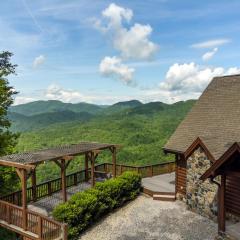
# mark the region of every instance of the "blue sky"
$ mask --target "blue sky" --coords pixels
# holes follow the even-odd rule
[[[15,104],[38,100],[58,99],[67,102],[90,102],[100,104],[106,104],[133,99],[138,99],[144,102],[155,101],[172,102],[198,97],[203,90],[214,76],[240,73],[239,57],[240,53],[240,18],[239,14],[240,4],[239,0],[226,1],[222,0],[201,1],[155,0],[140,1],[134,0],[129,1],[85,0],[40,0],[13,0],[2,2],[0,10],[0,50],[8,50],[14,53],[13,61],[18,65],[17,71],[19,75],[10,77],[10,83],[19,93],[16,99]]]

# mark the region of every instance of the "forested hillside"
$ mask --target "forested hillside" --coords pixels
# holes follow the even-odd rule
[[[118,162],[133,165],[139,165],[157,163],[170,160],[172,156],[165,156],[162,151],[162,147],[184,117],[191,108],[195,101],[191,100],[184,102],[180,102],[170,105],[159,102],[155,102],[144,104],[137,101],[123,102],[107,107],[98,107],[102,109],[94,113],[90,110],[88,113],[84,108],[84,113],[78,110],[79,118],[75,115],[73,111],[64,111],[60,110],[48,112],[43,112],[44,106],[40,115],[37,108],[36,110],[37,114],[30,113],[24,106],[24,112],[32,116],[24,116],[22,111],[18,111],[18,114],[10,113],[9,114],[14,122],[13,127],[16,131],[24,127],[24,132],[22,132],[16,150],[21,152],[36,149],[46,148],[51,146],[89,141],[105,142],[121,144],[123,146],[118,155]],[[53,163],[50,168],[47,164],[38,167],[38,179],[42,181],[50,178],[59,177],[59,172],[57,167]],[[111,156],[106,154],[100,154],[98,162],[111,160]],[[72,163],[69,167],[69,171],[79,169],[79,160]],[[22,124],[18,123],[22,120]]]

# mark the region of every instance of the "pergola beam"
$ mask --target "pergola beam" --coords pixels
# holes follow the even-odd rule
[[[12,162],[1,160],[0,161],[0,166],[15,167],[13,168],[20,169],[24,169],[28,170],[28,171],[33,169],[34,167],[35,169],[35,166],[28,164],[24,164]]]

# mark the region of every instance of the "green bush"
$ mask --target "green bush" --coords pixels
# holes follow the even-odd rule
[[[68,233],[70,239],[76,239],[80,233],[95,221],[105,214],[118,207],[122,206],[125,202],[133,199],[139,194],[141,186],[141,177],[138,173],[134,172],[125,172],[120,176],[114,179],[108,180],[102,183],[97,183],[95,187],[79,193],[73,195],[69,201],[65,203],[59,205],[54,209],[53,214],[54,218],[60,222],[64,222],[68,224]]]

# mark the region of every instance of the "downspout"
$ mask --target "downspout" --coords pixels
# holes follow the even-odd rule
[[[222,230],[221,232],[219,227],[220,219],[220,204],[219,206],[220,202],[219,200],[220,198],[220,192],[221,184],[214,180],[214,177],[211,177],[210,180],[210,182],[218,186],[218,193],[217,191],[218,197],[218,232],[221,236],[223,234]]]

